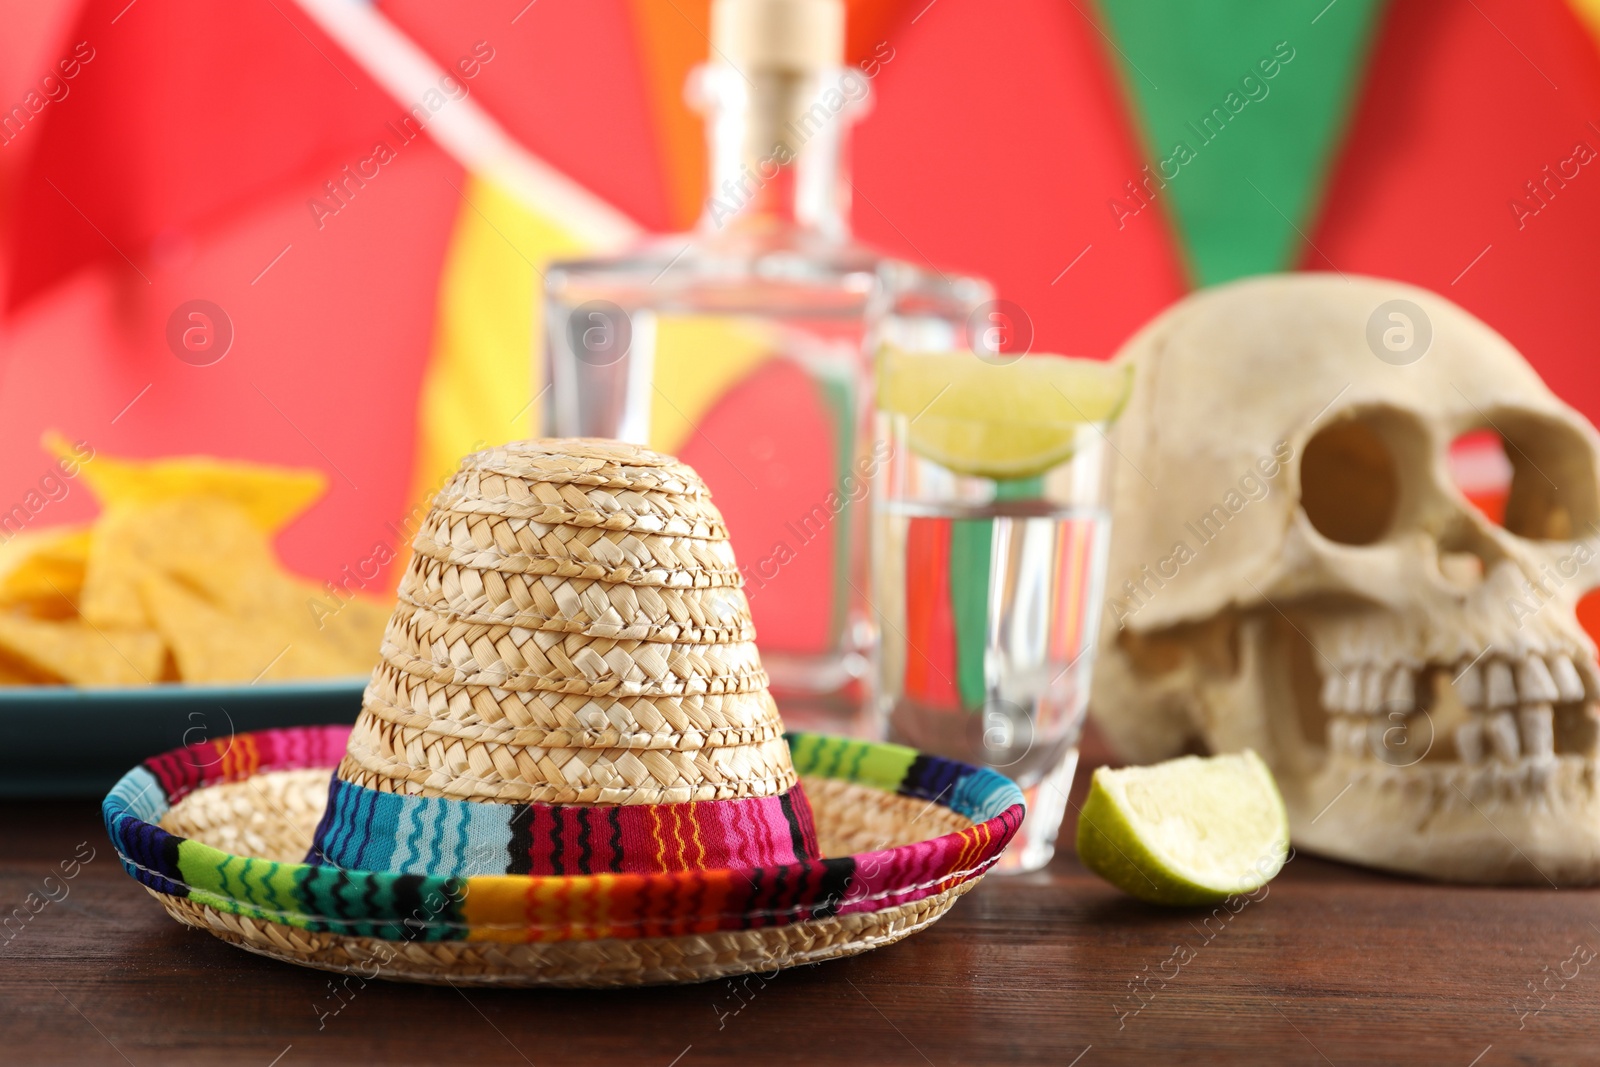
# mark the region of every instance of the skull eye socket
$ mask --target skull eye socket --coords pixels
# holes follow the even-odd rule
[[[1588,443],[1570,426],[1537,416],[1518,413],[1500,413],[1494,420],[1498,430],[1480,429],[1463,434],[1452,443],[1449,458],[1450,471],[1458,488],[1484,515],[1513,534],[1529,540],[1573,540],[1592,534],[1600,516],[1592,454]]]
[[[1305,446],[1300,465],[1300,504],[1313,527],[1327,539],[1345,545],[1368,545],[1380,540],[1392,525],[1400,501],[1400,482],[1397,466],[1384,437],[1368,419],[1357,418],[1336,423],[1317,433]]]
[[[1448,466],[1453,483],[1466,499],[1481,513],[1496,525],[1504,526],[1506,504],[1513,475],[1513,468],[1507,456],[1503,439],[1494,430],[1474,430],[1460,435],[1452,442],[1448,452]]]

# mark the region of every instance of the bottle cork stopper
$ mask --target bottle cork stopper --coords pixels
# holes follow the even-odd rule
[[[806,71],[843,65],[845,12],[843,0],[715,0],[712,11],[713,62],[727,62],[741,69]]]

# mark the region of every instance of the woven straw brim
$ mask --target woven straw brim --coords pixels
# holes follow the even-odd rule
[[[478,985],[603,987],[701,981],[848,956],[896,941],[934,922],[975,884],[975,878],[932,896],[880,910],[768,928],[675,936],[512,944],[496,942],[401,942],[315,931],[226,911],[150,890],[174,919],[255,953],[316,968],[403,981]],[[294,771],[253,783],[260,809],[250,805],[250,793],[224,785],[192,794],[162,822],[169,828],[235,846],[246,839],[265,857],[302,855],[320,813],[313,799],[322,794],[320,774],[308,789]],[[830,789],[826,779],[807,782],[808,790],[829,800],[817,809],[819,839],[841,853],[869,847],[902,829],[890,811],[902,799],[857,785]],[[923,820],[925,832],[960,829],[968,821],[945,813]]]
[[[560,878],[513,876],[431,880],[300,865],[325,801],[330,759],[344,731],[327,727],[238,735],[220,760],[217,746],[195,746],[148,762],[125,778],[105,803],[108,828],[125,867],[180,921],[259,954],[322,969],[409,981],[512,986],[618,986],[707,980],[851,955],[898,940],[935,921],[994,864],[1022,819],[1019,791],[999,775],[925,757],[894,747],[797,735],[792,741],[825,855],[845,857],[816,864],[744,871]],[[400,904],[440,889],[459,893],[458,911],[415,924],[395,922]],[[800,893],[799,885],[835,878],[832,890]],[[375,933],[403,926],[417,935],[403,938]],[[747,912],[728,911],[735,898]]]
[[[771,928],[680,937],[516,945],[464,942],[406,943],[313,932],[282,924],[228,913],[150,890],[173,919],[254,953],[311,968],[414,983],[518,987],[542,986],[584,988],[691,983],[842,958],[894,943],[936,921],[977,882],[969,880],[932,897],[880,911]]]

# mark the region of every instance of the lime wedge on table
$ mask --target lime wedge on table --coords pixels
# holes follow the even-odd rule
[[[1109,422],[1119,414],[1131,387],[1131,366],[1051,355],[1031,355],[1004,365],[989,364],[972,352],[910,353],[885,348],[878,360],[878,404],[884,411],[909,416],[909,444],[916,453],[960,473],[999,479],[1025,478],[1038,475],[1071,457],[1078,433],[1085,424]]]
[[[1289,832],[1285,807],[1269,769],[1253,751],[1205,758],[1189,756],[1154,765],[1113,770],[1102,766],[1094,773],[1078,826],[1077,852],[1086,866],[1133,896],[1160,904],[1189,905],[1212,903],[1260,888],[1273,878],[1285,862]]]

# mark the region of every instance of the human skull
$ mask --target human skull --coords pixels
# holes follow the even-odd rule
[[[1250,279],[1198,293],[1156,318],[1116,357],[1136,364],[1134,395],[1120,425],[1108,594],[1092,703],[1096,722],[1123,756],[1145,762],[1192,749],[1261,752],[1279,778],[1297,845],[1329,857],[1448,881],[1577,884],[1600,881],[1595,648],[1575,617],[1578,597],[1600,581],[1600,496],[1594,427],[1555,397],[1508,342],[1462,309],[1427,291],[1389,281],[1332,274],[1294,274]],[[1513,472],[1502,526],[1469,503],[1452,478],[1448,450],[1459,435],[1480,428],[1499,433]]]

